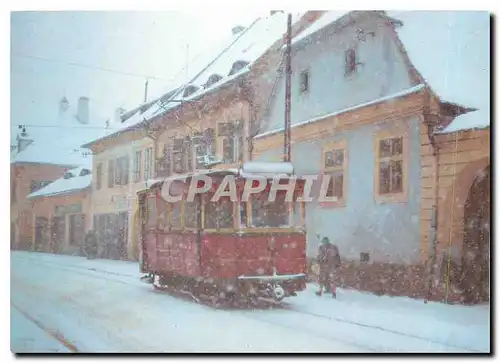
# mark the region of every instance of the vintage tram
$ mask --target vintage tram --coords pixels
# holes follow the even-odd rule
[[[262,299],[281,300],[306,288],[306,264],[305,206],[299,197],[303,191],[305,181],[292,175],[257,171],[247,172],[244,167],[240,169],[217,169],[172,176],[152,183],[149,188],[139,191],[138,196],[140,219],[140,272],[146,275],[141,279],[161,289],[165,288],[186,291],[197,299],[217,303],[234,301],[254,303]],[[214,197],[229,176],[234,182],[234,196]],[[189,199],[189,189],[195,183],[198,188],[208,176],[212,184],[202,192]],[[276,190],[272,201],[272,183],[288,184],[288,190]],[[260,191],[245,196],[245,186],[254,186],[261,183]],[[170,193],[174,188],[177,200],[171,202],[165,196],[166,192]]]

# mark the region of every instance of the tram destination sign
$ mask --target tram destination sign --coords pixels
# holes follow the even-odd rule
[[[305,175],[300,177],[290,176],[283,177],[279,176],[270,178],[260,175],[246,175],[241,200],[247,202],[252,194],[258,194],[268,189],[267,197],[269,202],[275,202],[278,192],[286,192],[285,201],[294,201],[295,187],[297,179],[304,181],[304,186],[296,201],[301,202],[338,202],[337,196],[330,196],[328,190],[333,177],[330,175]],[[174,179],[166,180],[163,184],[161,191],[162,196],[168,203],[174,203],[183,199],[181,190],[188,188],[186,201],[192,202],[197,194],[212,192],[211,202],[216,202],[221,198],[225,198],[229,197],[231,201],[236,202],[240,200],[237,195],[237,183],[235,175],[225,175],[222,180],[216,182],[208,175],[200,174],[189,178],[189,182],[186,181],[187,177],[181,177]]]

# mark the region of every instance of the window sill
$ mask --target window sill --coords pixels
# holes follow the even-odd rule
[[[344,200],[339,200],[341,201],[331,202],[320,202],[319,204],[320,208],[329,209],[342,208],[346,207],[346,201]]]
[[[405,193],[394,193],[392,194],[385,194],[381,195],[381,194],[375,196],[375,201],[379,204],[403,203],[407,203],[407,197]]]

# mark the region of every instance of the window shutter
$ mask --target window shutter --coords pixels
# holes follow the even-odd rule
[[[108,163],[108,187],[111,188],[114,186],[114,160],[109,160]]]
[[[171,162],[170,157],[170,151],[168,146],[165,142],[163,150],[164,167],[164,171],[167,177],[168,176],[170,175],[170,166]]]
[[[127,156],[125,157],[124,158],[123,162],[124,176],[123,174],[124,183],[126,186],[129,182],[129,157]]]
[[[115,174],[114,181],[115,185],[121,185],[122,183],[122,162],[121,158],[117,158],[115,162]]]
[[[216,153],[215,142],[215,130],[212,128],[207,128],[209,129],[205,129],[203,134],[204,150],[207,154],[210,154],[215,155]]]
[[[183,139],[177,138],[178,139],[174,139],[173,148],[174,152],[182,152],[183,143]]]
[[[184,145],[183,143],[184,150],[183,154],[184,158],[184,163],[186,172],[187,171],[192,171],[193,169],[193,145],[192,141],[190,137],[186,137],[184,140]]]

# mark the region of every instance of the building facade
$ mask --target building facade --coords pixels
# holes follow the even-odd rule
[[[338,197],[335,203],[308,203],[306,210],[308,256],[315,257],[319,241],[326,236],[337,245],[344,260],[339,277],[343,284],[367,290],[427,297],[431,295],[442,297],[451,279],[440,272],[444,250],[449,250],[449,245],[463,245],[463,211],[468,190],[473,183],[470,176],[489,165],[489,114],[479,123],[485,130],[447,132],[464,117],[475,113],[469,108],[475,105],[463,101],[458,95],[441,92],[441,84],[451,70],[428,72],[439,66],[417,56],[423,51],[422,41],[432,45],[432,36],[414,39],[415,29],[425,29],[425,18],[418,19],[409,13],[404,23],[384,12],[326,12],[303,32],[292,40],[292,87],[291,91],[292,125],[292,160],[298,174],[313,174],[331,178],[327,196]],[[253,140],[254,147],[253,160],[281,161],[283,153],[284,108],[285,82],[282,78],[277,84],[274,96],[259,122],[259,132]],[[450,223],[448,211],[459,173],[463,167],[468,179],[460,183],[462,190],[462,205]],[[485,67],[449,52],[450,59],[459,60],[452,71],[482,72]],[[460,31],[462,25],[475,22],[457,15],[454,31]],[[470,47],[471,39],[458,38],[459,46]],[[430,285],[430,275],[440,275],[436,286]],[[479,91],[484,99],[489,97],[483,85]],[[460,294],[447,293],[447,298],[461,299]],[[488,48],[478,49],[486,60]],[[481,215],[487,216],[489,208],[483,205]],[[437,162],[434,154],[436,145],[440,152]],[[428,261],[440,265],[431,270]],[[439,26],[445,26],[441,17]],[[484,200],[489,204],[489,195]]]

